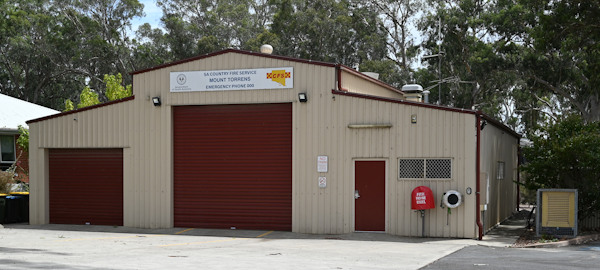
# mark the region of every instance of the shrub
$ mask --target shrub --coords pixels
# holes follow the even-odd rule
[[[580,219],[600,214],[600,175],[600,123],[585,123],[580,116],[570,115],[542,129],[540,134],[531,138],[533,145],[522,149],[527,163],[523,167],[523,171],[527,174],[525,185],[529,190],[536,190],[540,188],[555,188],[578,189],[578,206]]]
[[[7,171],[0,171],[0,193],[4,193],[7,194],[10,192],[11,186],[14,182],[13,180],[14,176],[14,173],[9,170]]]

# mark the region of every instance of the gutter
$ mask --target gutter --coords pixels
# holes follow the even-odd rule
[[[481,144],[480,146],[481,141],[480,136],[481,138],[481,124],[482,114],[479,110],[476,114],[476,223],[478,227],[478,240],[482,240],[484,227],[481,220],[480,203],[480,181],[481,183],[480,174],[480,166]]]
[[[5,127],[7,128],[2,127],[4,128],[0,128],[0,133],[7,133],[14,134],[18,134],[19,132],[18,127],[17,129],[11,128]]]
[[[130,101],[135,99],[135,95],[116,100],[85,107],[64,112],[61,112],[47,116],[30,120],[26,121],[28,125],[32,123],[43,121],[50,119],[61,117],[66,115],[73,114],[101,107],[107,106],[118,103]]]

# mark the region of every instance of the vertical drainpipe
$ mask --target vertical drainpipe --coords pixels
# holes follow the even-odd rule
[[[339,64],[336,65],[337,88],[338,91],[344,91],[342,90],[341,75],[341,65]]]
[[[477,111],[476,114],[476,221],[478,228],[478,240],[482,240],[483,234],[483,225],[481,220],[480,205],[480,159],[481,127],[481,112]]]
[[[517,157],[517,198],[516,206],[517,212],[520,212],[520,188],[521,184],[520,179],[520,159],[521,153],[520,140],[517,140],[518,145],[519,144],[518,148]]]

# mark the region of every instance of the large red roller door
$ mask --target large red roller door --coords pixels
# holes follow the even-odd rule
[[[82,224],[123,226],[123,149],[49,149],[49,213],[50,223],[61,224]]]
[[[174,222],[177,227],[223,228],[279,230],[291,230],[292,198],[292,169],[292,107],[290,103],[282,104],[214,105],[173,107],[174,133]]]

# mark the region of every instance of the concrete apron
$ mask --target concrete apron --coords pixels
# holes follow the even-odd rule
[[[313,235],[274,231],[218,230],[182,228],[162,229],[143,229],[120,227],[85,225],[39,225],[11,224],[0,230],[0,262],[9,262],[16,267],[7,269],[57,268],[126,269],[164,269],[164,267],[174,267],[178,269],[196,269],[201,265],[209,269],[396,269],[417,269],[470,245],[510,246],[516,240],[506,235],[486,236],[484,240],[435,238],[399,237],[381,233],[355,233],[340,235]]]

